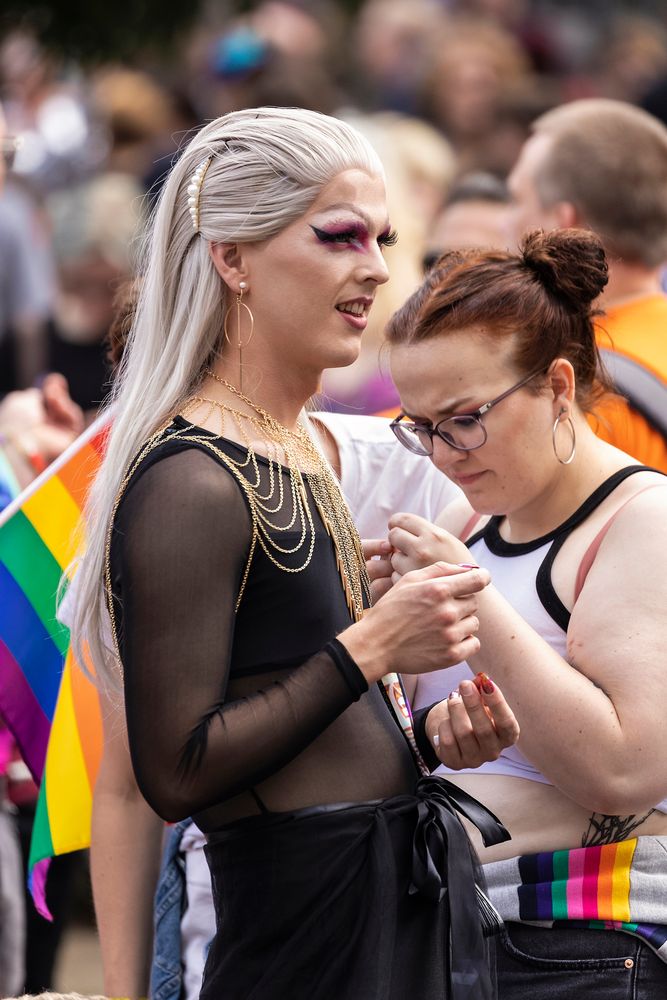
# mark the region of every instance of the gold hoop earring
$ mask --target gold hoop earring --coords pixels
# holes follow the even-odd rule
[[[246,282],[242,281],[239,284],[239,291],[236,296],[236,311],[237,341],[236,346],[238,351],[239,365],[239,387],[242,391],[242,354],[243,348],[248,346],[252,338],[254,330],[254,316],[249,306],[241,300],[247,288]],[[243,344],[241,333],[241,308],[245,309],[249,317],[250,327],[246,341]],[[228,309],[223,326],[223,330],[226,342],[232,346],[232,342],[229,334],[228,327],[229,317],[232,309]]]
[[[558,455],[556,441],[556,435],[558,427],[561,422],[561,416],[568,411],[562,409],[555,421],[552,430],[552,442],[554,454],[558,462],[562,465],[569,465],[574,459],[576,452],[576,431],[571,417],[568,415],[567,420],[571,435],[571,449],[567,458],[563,459]]]

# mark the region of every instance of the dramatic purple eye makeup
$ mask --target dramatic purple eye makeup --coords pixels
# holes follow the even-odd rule
[[[319,241],[326,244],[342,246],[348,246],[356,250],[364,250],[368,245],[369,235],[367,230],[361,223],[346,223],[333,226],[327,229],[321,229],[313,225],[310,227]],[[377,238],[377,243],[382,247],[395,245],[399,236],[396,231],[388,229]]]

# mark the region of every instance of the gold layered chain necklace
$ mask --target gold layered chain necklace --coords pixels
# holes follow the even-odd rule
[[[337,567],[351,617],[360,621],[365,605],[370,604],[370,588],[359,537],[335,476],[304,426],[299,425],[293,431],[287,428],[230,382],[208,369],[204,373],[220,384],[247,408],[243,412],[229,404],[200,395],[192,397],[183,414],[185,418],[196,406],[207,405],[220,411],[223,424],[230,419],[245,445],[246,457],[238,462],[225,453],[225,465],[233,465],[237,480],[240,475],[245,484],[244,491],[251,507],[256,539],[269,560],[284,572],[297,573],[306,569],[312,559],[315,541],[315,530],[310,503],[309,490],[323,524],[333,543]],[[268,463],[268,484],[263,484],[253,440],[255,435],[265,444]],[[281,533],[299,531],[296,542],[289,547],[281,543]],[[285,511],[287,502],[291,502],[291,514],[286,522],[278,523],[278,515]],[[288,485],[285,484],[285,467],[288,472]],[[303,557],[294,565],[300,552]]]
[[[221,415],[223,438],[226,420],[230,420],[245,444],[246,458],[237,461],[218,445],[215,434],[193,424],[166,436],[172,425],[171,419],[151,436],[127,471],[115,500],[107,534],[105,558],[105,589],[115,648],[119,652],[111,578],[111,539],[116,512],[129,483],[143,461],[167,439],[196,443],[213,453],[236,479],[249,504],[252,527],[251,543],[235,606],[237,611],[247,582],[254,553],[258,544],[272,563],[284,573],[303,572],[311,562],[315,544],[315,530],[306,481],[324,527],[332,541],[339,575],[350,615],[354,621],[360,620],[365,607],[371,604],[370,588],[360,540],[336,478],[305,427],[300,425],[292,432],[233,385],[209,370],[204,372],[242,402],[249,412],[242,411],[221,401],[200,395],[192,396],[181,412],[186,422],[190,413],[200,406],[209,406],[208,415],[217,409]],[[253,438],[256,434],[267,450],[268,476],[262,477]],[[293,546],[281,544],[281,536],[288,532],[299,533]],[[278,517],[286,512],[288,502],[292,513],[279,524]]]

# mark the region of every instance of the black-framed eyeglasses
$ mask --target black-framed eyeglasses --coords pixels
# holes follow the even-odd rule
[[[11,170],[14,164],[17,153],[21,145],[21,138],[16,136],[5,136],[0,139],[0,153],[6,170]]]
[[[417,455],[428,456],[433,454],[433,440],[436,435],[454,449],[466,452],[480,448],[487,441],[487,432],[482,420],[483,416],[499,403],[513,393],[524,386],[538,375],[545,373],[543,368],[524,378],[494,399],[488,402],[473,412],[444,418],[433,427],[411,421],[403,413],[391,422],[390,427],[399,442],[407,449]]]

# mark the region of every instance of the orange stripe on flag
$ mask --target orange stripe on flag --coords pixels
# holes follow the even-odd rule
[[[83,508],[92,480],[100,465],[100,456],[97,450],[90,443],[83,446],[78,454],[60,470],[59,477],[72,497],[78,508]]]
[[[71,666],[70,674],[74,714],[76,719],[80,736],[82,751],[90,788],[94,788],[101,760],[103,744],[102,723],[98,692],[93,683],[78,666],[70,651],[67,656]]]

